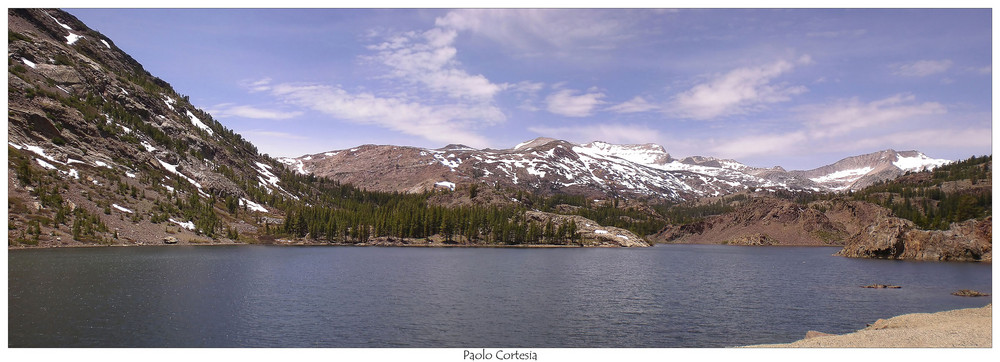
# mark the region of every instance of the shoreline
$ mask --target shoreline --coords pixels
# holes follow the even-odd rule
[[[39,245],[34,246],[28,245],[8,245],[8,250],[73,248],[127,247],[172,246],[228,246],[251,245],[284,246],[321,246],[344,247],[407,247],[430,248],[628,248],[620,246],[604,244],[594,245],[566,244],[454,244],[419,242],[404,243],[400,242],[348,243],[310,242],[279,239],[272,243],[255,243],[224,241],[214,242],[200,242],[196,243],[182,242],[174,244],[156,243],[130,244],[121,243],[113,244],[90,244],[82,243]],[[740,247],[842,247],[834,245],[759,245],[755,246],[722,244],[692,243],[652,243],[649,247],[660,245],[712,245]]]
[[[886,319],[880,319],[863,329],[850,333],[839,335],[831,335],[813,331],[808,332],[805,338],[794,342],[781,344],[767,344],[744,346],[739,348],[992,348],[992,303],[982,307],[951,310],[932,313],[918,313],[906,314]]]
[[[31,250],[69,248],[80,248],[151,247],[192,246],[251,246],[310,247],[405,247],[428,248],[624,248],[620,246],[604,245],[587,246],[576,244],[572,245],[554,244],[516,244],[512,245],[492,244],[459,244],[425,243],[414,244],[400,243],[337,243],[315,242],[286,242],[264,243],[224,242],[215,242],[213,243],[185,243],[167,244],[163,243],[149,244],[87,244],[81,243],[50,245],[30,246],[19,245],[15,246],[9,245],[7,250]]]

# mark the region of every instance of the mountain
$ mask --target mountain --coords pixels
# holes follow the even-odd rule
[[[951,161],[930,158],[920,152],[887,150],[843,159],[833,164],[806,171],[787,171],[780,167],[756,168],[731,160],[697,156],[675,159],[660,146],[654,144],[620,145],[597,141],[584,144],[577,144],[550,138],[538,138],[521,143],[510,149],[476,149],[461,145],[451,145],[437,149],[380,145],[370,145],[278,160],[297,172],[332,178],[338,181],[362,185],[373,190],[399,192],[420,192],[437,188],[478,183],[508,187],[546,194],[565,193],[597,197],[620,196],[635,198],[681,201],[732,194],[745,190],[834,191],[856,190],[877,182],[895,178],[908,172],[934,168]]]
[[[8,9],[8,166],[11,171],[8,181],[9,231],[10,241],[55,242],[71,240],[110,243],[137,243],[161,240],[166,230],[168,236],[184,241],[239,240],[238,234],[256,232],[262,219],[276,211],[271,205],[302,196],[285,190],[278,176],[285,171],[280,163],[259,154],[257,148],[195,106],[164,81],[148,73],[139,63],[115,46],[112,40],[89,28],[67,12],[51,9]],[[33,238],[22,231],[32,229]]]

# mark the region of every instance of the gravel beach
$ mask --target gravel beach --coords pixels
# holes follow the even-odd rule
[[[880,319],[868,327],[859,331],[842,335],[821,335],[786,344],[753,345],[746,347],[781,348],[819,348],[823,347],[836,348],[886,348],[959,347],[992,348],[992,303],[984,307],[954,310],[935,313],[919,313],[902,315],[888,319]]]

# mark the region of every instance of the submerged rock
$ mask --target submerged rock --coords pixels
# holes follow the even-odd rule
[[[894,289],[898,289],[902,287],[900,286],[893,285],[877,284],[873,284],[871,285],[863,286],[863,288],[873,288],[878,289],[885,288]]]
[[[970,297],[974,297],[989,296],[990,294],[968,289],[964,289],[957,291],[950,294],[957,296]]]

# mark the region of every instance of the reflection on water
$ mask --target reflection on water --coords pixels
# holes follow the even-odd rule
[[[562,347],[721,347],[750,344],[788,342],[801,338],[809,330],[844,333],[864,328],[866,323],[899,314],[984,306],[991,298],[961,298],[948,294],[961,288],[991,292],[991,264],[909,262],[832,257],[837,248],[703,246],[699,245],[664,245],[646,249],[471,249],[229,246],[225,247],[186,247],[94,248],[9,251],[9,347],[464,347],[479,346]],[[874,283],[902,285],[902,289],[867,289],[859,287]]]

